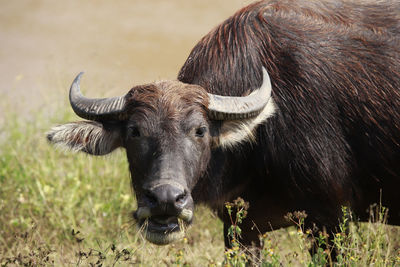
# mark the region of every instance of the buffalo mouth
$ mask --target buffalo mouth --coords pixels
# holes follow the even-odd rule
[[[191,223],[192,217],[192,211],[188,210],[183,210],[178,216],[158,215],[152,216],[148,213],[146,209],[141,208],[134,213],[134,217],[138,220],[138,224],[142,233],[149,242],[159,245],[165,245],[181,239],[184,237],[186,230]]]

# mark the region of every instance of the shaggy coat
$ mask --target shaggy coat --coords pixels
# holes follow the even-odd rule
[[[400,6],[398,1],[259,1],[244,8],[218,26],[202,39],[194,48],[180,71],[178,78],[182,82],[200,85],[211,93],[225,95],[244,95],[249,92],[242,90],[261,86],[260,66],[265,66],[271,78],[273,88],[272,97],[276,106],[275,114],[257,128],[256,143],[243,143],[228,151],[217,150],[212,153],[207,179],[201,179],[193,193],[200,201],[219,203],[241,196],[250,202],[249,219],[245,220],[250,228],[255,222],[261,231],[274,229],[288,225],[283,218],[286,212],[305,209],[309,216],[308,220],[333,230],[341,215],[341,205],[350,206],[361,219],[366,219],[368,205],[381,202],[389,208],[389,223],[400,225],[400,196],[397,189],[400,185]],[[255,229],[249,240],[257,241]]]
[[[134,189],[137,197],[138,209],[134,215],[140,224],[147,227],[146,238],[155,244],[166,244],[183,237],[185,226],[192,222],[194,203],[203,202],[218,210],[220,217],[224,220],[225,241],[228,246],[227,229],[231,222],[224,210],[224,203],[240,196],[251,204],[242,226],[242,241],[245,245],[258,244],[258,234],[290,225],[284,218],[288,212],[304,210],[308,215],[306,222],[333,232],[342,215],[341,206],[349,206],[362,221],[368,218],[367,208],[375,202],[389,208],[388,223],[400,225],[400,78],[400,1],[307,1],[272,0],[254,3],[240,10],[209,33],[195,46],[179,73],[178,81],[162,81],[135,87],[125,96],[106,100],[89,100],[81,95],[79,87],[80,73],[71,87],[70,97],[71,106],[78,115],[92,121],[70,123],[53,128],[48,134],[49,141],[76,150],[98,155],[106,154],[118,147],[126,148]],[[227,99],[216,95],[249,96],[232,98],[236,107],[225,112],[215,104]],[[237,119],[238,102],[250,112]],[[258,101],[263,104],[256,111],[246,108]],[[257,99],[251,102],[237,100]]]

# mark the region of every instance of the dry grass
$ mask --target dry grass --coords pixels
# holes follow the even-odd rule
[[[123,150],[106,157],[94,157],[55,150],[47,144],[44,133],[54,124],[76,120],[67,103],[67,89],[74,75],[83,69],[88,72],[82,82],[85,95],[98,97],[124,94],[132,85],[159,79],[173,79],[193,46],[208,31],[240,7],[253,1],[242,0],[206,1],[106,1],[86,2],[78,1],[5,1],[0,9],[2,32],[0,75],[1,79],[0,98],[0,266],[102,266],[124,266],[130,264],[142,266],[221,266],[224,260],[222,225],[212,212],[204,207],[197,207],[195,223],[184,240],[169,246],[158,247],[145,242],[136,229],[130,215],[136,204],[131,192],[128,169]],[[341,245],[348,265],[363,266],[373,262],[377,266],[399,264],[399,230],[379,223],[354,228],[355,234]],[[264,234],[263,266],[319,266],[323,260],[312,258],[308,253],[309,237],[306,229],[289,228]],[[245,264],[240,259],[237,264]]]
[[[203,265],[216,261],[221,262],[223,256],[222,225],[209,210],[199,206],[197,220],[185,240],[170,246],[158,247],[145,242],[136,230],[131,214],[136,204],[131,192],[128,169],[123,150],[106,157],[90,157],[83,154],[74,154],[56,150],[46,142],[44,133],[55,121],[44,121],[39,113],[35,120],[29,121],[10,115],[0,130],[6,133],[0,147],[0,263],[5,264],[12,263],[33,265],[44,264],[67,265],[84,265],[97,262],[107,265],[126,260],[132,263],[140,263],[145,266],[159,263],[168,265],[177,261],[178,256],[184,251],[185,260]],[[71,120],[71,114],[61,116],[66,120]]]
[[[135,200],[132,195],[127,164],[123,150],[120,150],[107,157],[93,157],[56,150],[46,143],[45,133],[51,125],[76,119],[71,112],[64,113],[56,112],[50,116],[39,111],[26,118],[21,118],[15,114],[7,114],[1,127],[0,156],[0,266],[24,265],[29,266],[47,265],[66,266],[121,266],[132,264],[143,266],[244,266],[246,261],[242,257],[234,263],[223,260],[228,255],[223,248],[222,224],[211,211],[204,207],[197,207],[195,224],[189,230],[185,239],[168,246],[155,246],[143,240],[132,219],[131,213],[135,208]],[[375,224],[350,224],[350,229],[335,237],[336,247],[340,252],[337,266],[395,266],[400,264],[400,237],[398,228],[384,225],[384,217],[375,216]],[[268,233],[262,237],[265,246],[262,252],[262,266],[320,266],[333,264],[329,259],[329,251],[321,250],[312,258],[308,252],[310,242],[319,240],[302,227],[302,222],[297,220],[298,226]],[[61,103],[59,110],[69,110],[66,103]],[[229,251],[232,258],[241,253]]]

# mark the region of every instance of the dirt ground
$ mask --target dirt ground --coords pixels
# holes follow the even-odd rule
[[[115,1],[99,0],[75,1],[31,0],[8,1],[4,0],[0,2],[0,97],[0,124],[2,113],[16,111],[20,114],[28,114],[39,108],[45,109],[56,102],[65,101],[70,84],[77,73],[85,70],[85,75],[82,81],[82,89],[89,97],[120,95],[128,91],[133,85],[163,79],[175,79],[178,72],[192,48],[202,36],[241,7],[250,4],[251,0],[198,0],[194,1],[176,0],[164,1],[160,0],[142,1],[119,0]],[[55,111],[49,108],[49,112]]]

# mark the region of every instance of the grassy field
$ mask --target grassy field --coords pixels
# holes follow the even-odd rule
[[[3,134],[0,150],[0,263],[73,265],[85,266],[89,263],[103,263],[111,266],[115,261],[122,265],[125,259],[129,259],[129,263],[138,263],[148,266],[155,264],[172,264],[179,261],[183,250],[185,260],[202,265],[209,263],[222,261],[223,253],[222,234],[222,226],[212,213],[203,208],[199,208],[200,215],[187,239],[171,246],[157,247],[143,241],[141,235],[137,233],[131,213],[135,208],[135,200],[132,195],[127,165],[123,150],[106,157],[91,157],[81,154],[73,154],[57,150],[47,144],[44,133],[56,121],[46,120],[39,114],[31,121],[21,120],[16,116],[9,116],[0,130]],[[66,121],[71,119],[71,114],[57,116],[57,121]],[[193,231],[202,227],[203,231]]]
[[[185,239],[172,245],[159,247],[145,242],[137,230],[131,214],[136,204],[132,193],[124,151],[120,150],[107,157],[94,157],[57,150],[46,143],[45,133],[51,125],[76,119],[71,112],[62,113],[58,112],[51,116],[39,111],[28,119],[19,117],[15,114],[7,114],[0,129],[0,265],[5,266],[23,265],[32,266],[44,265],[69,266],[122,266],[130,264],[142,266],[243,266],[245,260],[239,245],[225,252],[223,247],[222,224],[211,211],[204,207],[197,207],[195,226],[190,228]],[[350,230],[342,229],[342,233],[334,237],[339,254],[337,266],[393,266],[400,265],[400,246],[399,229],[381,223],[385,219],[378,216],[375,224],[350,225]],[[297,223],[297,227],[272,232],[263,235],[264,248],[262,252],[263,266],[318,266],[329,265],[329,251],[320,248],[313,258],[308,253],[311,233],[303,228],[303,216],[296,216],[291,219]],[[314,238],[320,245],[327,240],[323,235]],[[61,110],[70,110],[65,102]]]
[[[136,228],[131,214],[135,208],[124,151],[120,150],[107,157],[94,157],[57,150],[46,143],[45,134],[52,125],[77,120],[67,102],[67,89],[74,76],[82,70],[86,71],[82,84],[84,93],[90,97],[104,97],[121,95],[134,85],[161,79],[175,79],[178,71],[192,48],[202,36],[242,6],[249,4],[252,0],[187,1],[181,0],[161,1],[100,0],[86,1],[21,0],[17,1],[3,1],[0,11],[1,41],[0,68],[0,266],[188,266],[243,266],[246,260],[240,245],[235,243],[233,249],[224,251],[221,221],[207,207],[197,207],[194,225],[189,229],[185,239],[172,245],[160,247],[145,242]],[[339,253],[337,266],[391,266],[400,265],[399,242],[399,228],[382,225],[383,218],[378,218],[376,224],[350,224],[351,229],[328,239],[334,239]],[[327,240],[324,236],[313,237],[302,225],[303,218],[293,218],[299,226],[268,233],[262,236],[264,248],[261,252],[264,266],[316,266],[329,265],[329,251],[320,250],[313,259],[307,251],[313,239],[321,244]]]

